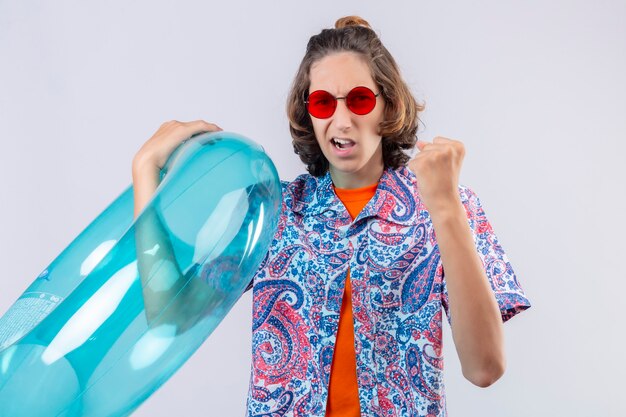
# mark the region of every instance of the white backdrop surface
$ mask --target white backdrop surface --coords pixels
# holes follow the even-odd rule
[[[622,1],[433,2],[429,1],[202,2],[198,1],[0,1],[0,314],[4,313],[34,278],[131,182],[131,161],[136,151],[164,121],[204,119],[259,141],[274,161],[282,179],[291,180],[305,169],[293,151],[284,109],[287,92],[309,38],[344,15],[357,14],[369,21],[399,64],[417,99],[427,104],[418,138],[429,141],[439,135],[463,141],[467,150],[460,181],[475,189],[533,307],[505,324],[507,369],[503,377],[488,389],[478,388],[463,378],[448,325],[444,322],[445,379],[449,416],[473,417],[572,416],[626,416],[626,407],[620,397],[626,367],[623,357],[624,327],[621,323],[626,276],[623,267],[626,206],[624,156],[626,152],[626,4]],[[250,366],[251,293],[245,295],[211,337],[175,375],[137,410],[135,416],[244,416]]]

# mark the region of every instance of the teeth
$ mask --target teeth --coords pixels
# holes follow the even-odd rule
[[[351,143],[353,142],[349,140],[345,140],[337,138],[333,138],[334,141],[340,144],[345,145]]]

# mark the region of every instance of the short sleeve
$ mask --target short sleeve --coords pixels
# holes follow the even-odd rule
[[[261,263],[255,272],[246,288],[245,287],[244,293],[248,291],[253,288],[255,283],[256,279],[259,275],[265,268],[269,259],[272,248],[271,244]],[[290,182],[284,180],[280,180],[282,196],[280,217],[279,224],[281,223],[281,220],[285,215],[286,207],[286,190]]]
[[[255,272],[249,283],[245,289],[244,292],[245,293],[251,289],[253,288],[256,277],[260,274],[265,267],[267,263],[270,254],[270,250],[268,249],[260,265]]]
[[[460,197],[466,211],[469,224],[474,238],[474,242],[500,310],[503,323],[517,314],[529,308],[531,305],[512,267],[510,262],[495,233],[475,192],[467,186],[459,185]],[[442,275],[442,303],[450,324],[450,317],[448,301],[448,294],[445,279]]]

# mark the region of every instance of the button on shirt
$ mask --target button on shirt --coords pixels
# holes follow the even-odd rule
[[[328,399],[330,373],[337,336],[343,293],[349,271],[354,330],[354,341],[359,404],[362,416],[446,416],[443,376],[442,331],[442,310],[451,323],[445,277],[430,215],[420,200],[414,174],[406,166],[398,169],[385,168],[373,196],[354,220],[334,191],[329,172],[318,178],[304,173],[291,182],[282,181],[283,201],[277,229],[267,253],[251,282],[253,290],[252,363],[247,405],[247,416],[324,416]],[[459,185],[458,189],[476,245],[504,322],[531,306],[487,218],[477,195],[467,186]]]

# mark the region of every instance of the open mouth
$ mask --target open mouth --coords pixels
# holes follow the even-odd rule
[[[355,142],[349,139],[336,138],[332,138],[331,141],[336,148],[339,149],[347,149],[353,147],[355,144]]]

